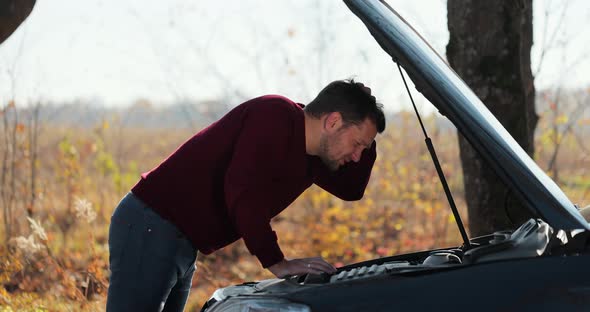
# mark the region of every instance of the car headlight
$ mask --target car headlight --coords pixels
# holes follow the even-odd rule
[[[311,311],[309,307],[305,305],[291,302],[285,299],[262,297],[258,298],[254,297],[233,297],[221,302],[214,303],[207,311],[210,312],[309,312]]]

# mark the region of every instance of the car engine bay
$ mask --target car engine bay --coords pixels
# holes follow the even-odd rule
[[[463,266],[494,261],[499,261],[511,259],[528,258],[552,254],[561,254],[581,252],[587,243],[588,233],[573,231],[569,233],[560,230],[556,232],[545,222],[539,219],[530,219],[514,231],[499,231],[492,234],[474,238],[470,240],[470,248],[461,247],[402,255],[377,259],[350,265],[340,268],[335,274],[309,274],[289,277],[285,280],[302,285],[330,283],[337,283],[354,280],[370,278],[383,275],[414,273],[422,271],[429,271]]]

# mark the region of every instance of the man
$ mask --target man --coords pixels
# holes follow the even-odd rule
[[[112,216],[109,235],[110,264],[111,276],[106,311],[182,311],[190,290],[197,251],[208,254],[242,238],[250,252],[258,258],[262,265],[278,277],[295,274],[335,272],[335,268],[320,257],[289,260],[285,258],[279,247],[276,236],[270,225],[270,220],[284,209],[313,183],[344,200],[358,200],[363,196],[376,155],[375,136],[386,128],[382,107],[363,84],[348,80],[331,82],[305,107],[281,96],[271,95],[255,98],[236,107],[219,120],[190,138],[156,168],[142,175],[140,180],[119,204]]]

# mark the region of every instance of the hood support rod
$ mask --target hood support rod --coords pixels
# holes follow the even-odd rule
[[[457,224],[464,243],[464,250],[467,250],[471,248],[471,246],[462,221],[454,201],[452,194],[450,190],[443,171],[441,167],[432,142],[427,133],[420,116],[402,71],[398,61],[396,62],[401,76],[404,84],[409,96],[423,132],[425,137],[425,142],[429,151],[440,179],[441,183],[443,187],[450,206]]]

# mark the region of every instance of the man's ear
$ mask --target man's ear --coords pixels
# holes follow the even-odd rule
[[[342,117],[340,113],[338,112],[331,112],[326,115],[324,121],[324,130],[328,131],[329,132],[334,132],[340,128],[342,124]]]

